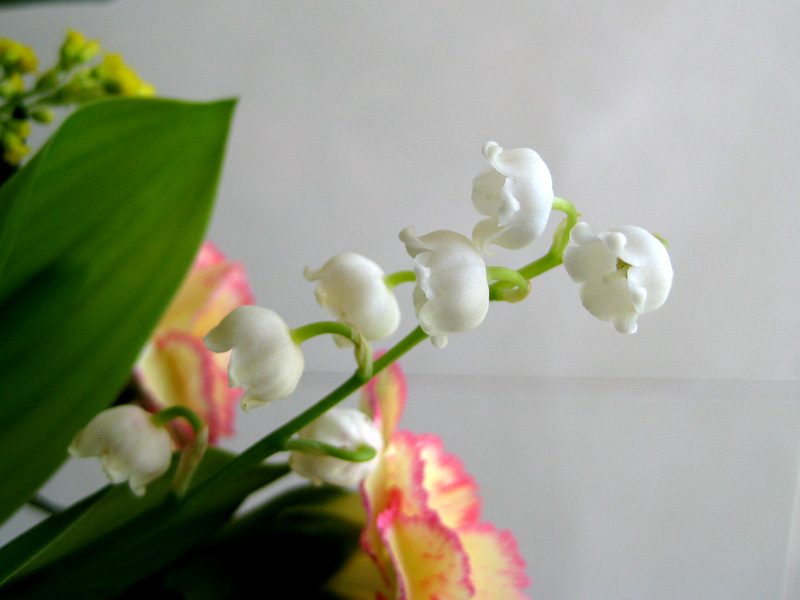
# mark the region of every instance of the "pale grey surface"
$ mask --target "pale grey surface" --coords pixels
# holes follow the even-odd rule
[[[797,108],[800,97],[800,4],[795,1],[505,2],[269,2],[261,0],[124,0],[2,11],[0,35],[21,38],[47,54],[68,25],[100,38],[108,48],[120,52],[166,96],[202,99],[236,95],[241,97],[211,235],[230,256],[246,261],[259,301],[298,326],[322,316],[300,271],[306,265],[317,267],[335,253],[354,250],[374,258],[389,272],[411,264],[396,234],[412,223],[420,234],[443,227],[469,234],[479,216],[470,203],[471,180],[484,166],[479,150],[485,141],[536,148],[552,169],[556,193],[573,201],[589,223],[601,228],[636,223],[668,238],[676,274],[672,296],[660,312],[643,317],[638,335],[624,338],[585,313],[564,271],[546,275],[523,306],[495,308],[479,331],[453,337],[446,353],[427,348],[406,360],[409,371],[434,374],[796,380],[800,372],[798,278],[794,257],[798,255],[800,123]],[[309,353],[308,368],[314,371],[349,370],[351,361],[344,353]],[[498,253],[492,262],[516,267],[543,253],[546,239],[524,251]],[[406,311],[404,331],[413,324],[408,286],[399,292]]]
[[[258,0],[122,0],[106,4],[53,5],[0,12],[0,35],[19,38],[46,54],[69,25],[123,54],[163,95],[199,99],[240,96],[211,236],[230,256],[247,263],[258,299],[297,326],[323,317],[300,271],[344,250],[362,252],[392,271],[411,264],[396,234],[412,223],[420,233],[444,227],[468,234],[479,217],[469,202],[471,179],[484,167],[479,150],[486,140],[538,149],[552,171],[557,194],[573,201],[592,226],[641,225],[669,239],[676,278],[671,297],[659,312],[641,318],[639,334],[625,338],[583,311],[575,287],[562,271],[545,275],[523,304],[495,306],[477,331],[454,336],[442,352],[426,344],[403,361],[413,386],[405,427],[440,434],[484,487],[486,517],[515,531],[533,579],[533,599],[796,600],[800,595],[800,536],[790,538],[800,451],[798,257],[800,122],[800,4],[795,1],[505,2],[269,2]],[[337,378],[314,372],[349,371],[352,357],[323,340],[304,345],[310,373],[294,398],[241,419],[241,446],[285,420],[297,406],[318,396]],[[59,500],[73,500],[103,480],[95,463],[75,464],[46,490]],[[518,266],[546,251],[547,239],[522,252],[498,251],[491,263]],[[406,331],[414,324],[408,286],[399,289]]]

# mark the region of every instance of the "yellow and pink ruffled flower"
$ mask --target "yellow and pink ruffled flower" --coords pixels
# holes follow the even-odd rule
[[[405,401],[405,381],[396,363],[365,387],[365,405],[384,434],[386,446],[377,468],[362,484],[362,494],[368,522],[361,536],[361,548],[328,584],[328,589],[339,596],[354,600],[384,600],[395,597],[406,600],[437,599],[521,600],[527,597],[522,590],[528,585],[524,562],[518,553],[516,541],[510,531],[499,531],[490,523],[480,521],[480,499],[477,485],[456,456],[445,452],[441,439],[431,434],[420,435],[396,429]]]
[[[216,354],[205,348],[202,338],[232,310],[239,306],[253,303],[253,297],[244,268],[240,263],[230,261],[210,242],[204,242],[187,277],[159,323],[137,362],[134,375],[145,396],[141,401],[145,408],[155,411],[171,406],[187,406],[196,412],[208,425],[210,442],[215,443],[219,438],[232,434],[236,406],[243,390],[228,388],[227,368],[230,353]],[[184,441],[191,438],[191,430],[177,424],[175,433]]]

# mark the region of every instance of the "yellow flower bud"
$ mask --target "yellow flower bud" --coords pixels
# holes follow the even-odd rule
[[[102,63],[96,68],[96,73],[107,93],[116,95],[129,96],[151,96],[155,94],[155,88],[150,84],[142,80],[123,60],[120,54],[107,54]]]
[[[12,72],[29,73],[35,71],[37,66],[37,58],[34,52],[31,48],[11,39],[3,38],[0,41],[0,63],[7,71]]]
[[[22,76],[19,72],[13,72],[8,79],[0,83],[0,97],[7,98],[24,93],[24,80]]]
[[[2,136],[2,140],[0,140],[0,148],[2,148],[2,159],[8,164],[14,166],[18,165],[26,155],[30,152],[30,148],[15,134],[7,130]]]
[[[60,66],[64,69],[69,69],[76,65],[89,61],[99,52],[100,46],[98,40],[87,40],[81,32],[69,29],[67,32],[66,38],[60,50]]]

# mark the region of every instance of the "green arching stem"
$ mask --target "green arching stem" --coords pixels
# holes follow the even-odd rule
[[[389,288],[392,289],[402,283],[416,281],[416,275],[414,271],[408,270],[404,270],[393,273],[384,277],[384,281]]]
[[[521,275],[520,272],[509,268],[496,266],[487,266],[487,278],[491,281],[497,280],[497,285],[490,286],[490,299],[511,302],[518,302],[524,299],[528,294],[531,288],[530,281]]]
[[[563,261],[563,253],[569,242],[570,232],[577,222],[579,216],[573,204],[563,198],[555,198],[553,209],[566,213],[567,218],[557,227],[550,250],[542,257],[517,270],[525,278],[530,280],[557,266],[561,265]],[[505,286],[498,281],[490,287],[490,294],[499,293],[493,290]]]
[[[203,429],[205,425],[201,418],[191,409],[185,406],[171,406],[151,416],[152,423],[162,427],[172,420],[178,418],[184,418],[191,426],[195,434],[199,433]]]
[[[287,440],[298,431],[318,418],[367,383],[356,373],[318,402],[251,446],[213,476],[187,493],[185,501],[206,493],[213,494],[213,490],[235,480],[250,468],[257,465],[277,452],[282,451]],[[429,336],[417,327],[376,361],[373,366],[373,373],[377,374]]]
[[[298,345],[314,337],[327,334],[333,334],[340,335],[355,343],[359,343],[359,335],[355,328],[346,324],[334,321],[319,321],[291,330],[291,335],[294,342]]]
[[[354,345],[354,352],[359,368],[356,374],[366,381],[372,377],[373,371],[372,352],[371,347],[358,329],[353,326],[344,323],[332,321],[322,321],[309,324],[290,331],[292,338],[297,345],[313,337],[326,334],[340,335],[350,340]]]
[[[365,444],[354,450],[337,447],[320,441],[302,438],[291,438],[284,443],[284,450],[291,451],[297,451],[318,456],[329,456],[351,462],[366,462],[373,459],[377,454],[376,449],[371,446]]]

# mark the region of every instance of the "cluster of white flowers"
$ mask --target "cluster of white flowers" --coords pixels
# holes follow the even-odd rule
[[[487,313],[491,294],[485,259],[492,244],[514,251],[528,246],[543,233],[556,200],[549,168],[535,151],[525,148],[505,150],[495,142],[487,142],[482,152],[490,167],[473,179],[472,201],[477,211],[486,217],[475,225],[471,240],[455,231],[439,230],[417,237],[413,227],[404,228],[399,235],[413,261],[414,280],[413,303],[421,329],[442,349],[451,333],[470,331],[480,325]],[[637,316],[663,305],[672,284],[672,267],[663,241],[639,227],[620,227],[596,233],[584,223],[577,223],[569,233],[573,245],[563,250],[563,263],[571,279],[581,284],[580,296],[584,306],[595,317],[611,322],[618,331],[631,334],[637,330]],[[302,339],[272,310],[254,306],[242,306],[233,310],[203,340],[212,352],[230,352],[229,386],[244,388],[243,407],[260,406],[292,394],[303,372]],[[305,277],[316,284],[317,302],[341,324],[358,330],[358,339],[379,340],[392,335],[398,327],[401,314],[390,277],[373,261],[357,253],[335,255],[318,270],[305,269]],[[369,420],[347,412],[331,411],[299,434],[345,449],[364,444],[377,447],[380,438]],[[80,454],[100,453],[111,479],[130,478],[132,488],[139,490],[164,463],[140,471],[133,460],[117,459],[140,442],[124,441],[124,451],[107,442],[81,442],[102,426],[94,421],[73,445]],[[352,463],[338,458],[293,452],[291,463],[297,472],[314,480],[350,486],[366,476],[374,462]],[[134,427],[121,436],[110,419],[105,437],[134,438]],[[340,347],[353,343],[341,335],[334,335]],[[141,431],[155,437],[146,427],[136,425]]]

